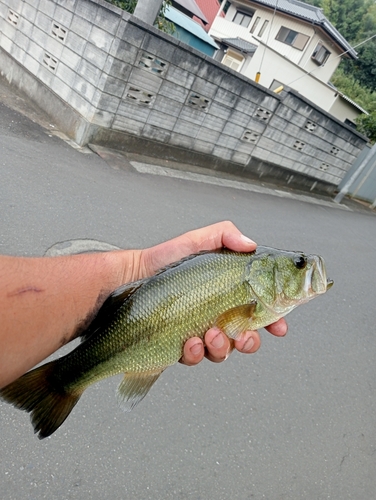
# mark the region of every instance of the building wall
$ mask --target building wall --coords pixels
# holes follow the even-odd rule
[[[286,59],[277,52],[264,45],[260,45],[246,68],[245,72],[246,76],[254,79],[257,71],[260,71],[261,75],[259,83],[270,89],[273,80],[281,81],[284,85],[289,86],[314,103],[324,110],[329,112],[331,109],[336,98],[336,91],[330,86],[318,79],[314,74],[307,76],[306,71],[299,66],[291,63],[286,65]],[[342,119],[343,109],[337,117],[335,111],[333,114],[337,119]],[[345,112],[349,109],[346,106]]]
[[[111,68],[116,47],[119,40],[116,35],[124,14],[106,2],[99,0],[98,2],[70,0],[55,1],[51,0],[0,0],[0,47],[30,73],[89,121],[93,119]],[[7,74],[7,68],[2,66],[1,70]],[[22,88],[27,91],[27,83]],[[8,77],[12,78],[8,71]]]
[[[251,177],[278,178],[279,182],[314,189],[319,187],[330,192],[337,186],[365,144],[367,140],[349,127],[345,126],[293,91],[277,95],[180,42],[101,0],[0,0],[0,72],[24,91],[52,116],[62,130],[80,144],[94,143],[219,169]]]
[[[308,23],[305,23],[292,17],[277,12],[272,23],[273,13],[270,9],[266,9],[247,1],[248,8],[255,7],[255,13],[250,24],[247,28],[234,23],[233,19],[237,10],[235,6],[231,5],[227,12],[225,18],[218,17],[214,20],[210,33],[216,39],[239,37],[257,45],[259,39],[284,57],[289,61],[304,68],[306,72],[314,71],[316,78],[326,83],[331,77],[340,62],[339,56],[340,52],[339,48],[319,29]],[[281,27],[281,25],[310,37],[303,51],[275,39]],[[319,42],[322,42],[332,54],[325,65],[320,67],[311,60],[311,56],[316,47]],[[269,20],[269,25],[261,37],[257,36],[262,25],[265,20]],[[256,29],[252,35],[250,32],[254,21],[257,17],[261,17]],[[245,11],[245,9],[238,8]]]
[[[358,110],[351,104],[339,94],[338,94],[335,99],[329,111],[329,112],[335,116],[341,121],[349,120],[355,123],[357,117],[358,117],[363,113],[359,110]]]

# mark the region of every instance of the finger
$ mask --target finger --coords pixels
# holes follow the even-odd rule
[[[196,247],[196,251],[207,250],[213,250],[221,248],[224,246],[234,251],[249,252],[255,250],[257,245],[254,241],[243,235],[239,229],[230,221],[223,221],[197,230],[186,233],[184,236],[189,238],[192,244]]]
[[[242,252],[250,252],[256,249],[256,243],[245,236],[241,232],[231,221],[225,221],[202,228],[188,232],[173,239],[142,251],[141,255],[140,274],[144,276],[152,275],[157,270],[172,262],[177,261],[184,257],[197,252],[205,250],[215,250],[225,246],[232,250]]]
[[[288,326],[284,318],[281,318],[276,322],[264,328],[272,334],[276,336],[281,337],[285,336],[288,330]]]
[[[232,345],[230,341],[226,335],[217,328],[213,327],[205,335],[205,340],[206,352],[205,356],[211,361],[217,363],[224,361],[232,350]]]
[[[193,366],[199,363],[204,357],[205,351],[204,347],[203,342],[200,338],[196,337],[191,337],[193,338],[188,339],[184,346],[183,351],[183,355],[179,362],[188,366]]]
[[[231,250],[241,252],[250,252],[256,249],[257,245],[254,241],[243,234],[233,225],[233,229],[228,230],[224,230],[222,237],[222,246],[224,246]]]
[[[235,347],[239,352],[246,353],[254,353],[260,348],[261,342],[259,334],[257,331],[248,331],[242,334],[241,338],[235,341]]]

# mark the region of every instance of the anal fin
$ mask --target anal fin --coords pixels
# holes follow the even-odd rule
[[[164,370],[135,373],[126,373],[118,388],[117,395],[119,404],[124,411],[130,411],[145,397],[152,386]]]
[[[217,319],[214,324],[216,326],[224,332],[229,338],[237,340],[241,335],[241,334],[250,329],[252,317],[257,305],[257,301],[253,300],[251,303],[238,306],[230,309],[221,314]]]

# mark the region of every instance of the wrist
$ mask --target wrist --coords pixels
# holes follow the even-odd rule
[[[108,252],[107,256],[115,285],[116,288],[124,284],[137,280],[146,276],[146,274],[142,264],[142,250],[120,250],[118,251]]]

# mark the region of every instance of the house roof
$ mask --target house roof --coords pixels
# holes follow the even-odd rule
[[[200,8],[197,4],[195,0],[172,0],[172,5],[176,7],[190,17],[195,16],[201,20],[205,25],[209,23],[207,19]]]
[[[257,50],[257,45],[251,43],[243,39],[239,38],[224,38],[226,39],[221,39],[221,42],[228,46],[232,47],[242,52],[247,53],[253,53]]]
[[[217,49],[219,48],[215,42],[198,23],[180,11],[168,5],[167,4],[165,12],[165,17],[170,21],[196,36],[198,38]]]
[[[367,115],[369,115],[368,111],[367,111],[354,101],[347,96],[341,92],[339,90],[333,83],[329,81],[328,84],[331,87],[338,93],[339,97],[343,98],[345,100],[358,109],[363,113]]]
[[[358,109],[364,114],[369,115],[369,112],[367,111],[354,101],[344,94],[340,92],[338,92],[340,97],[342,98]]]
[[[218,0],[196,0],[197,5],[198,5],[205,16],[208,20],[209,24],[205,27],[205,30],[208,31],[217,15],[220,8],[220,6],[222,2]],[[225,17],[225,12],[224,14],[223,9],[220,14],[220,17]]]
[[[347,52],[349,56],[356,60],[357,56],[357,53],[325,16],[320,8],[307,4],[297,0],[252,0],[252,3],[263,5],[275,9],[280,12],[284,12],[319,26],[339,45]]]

